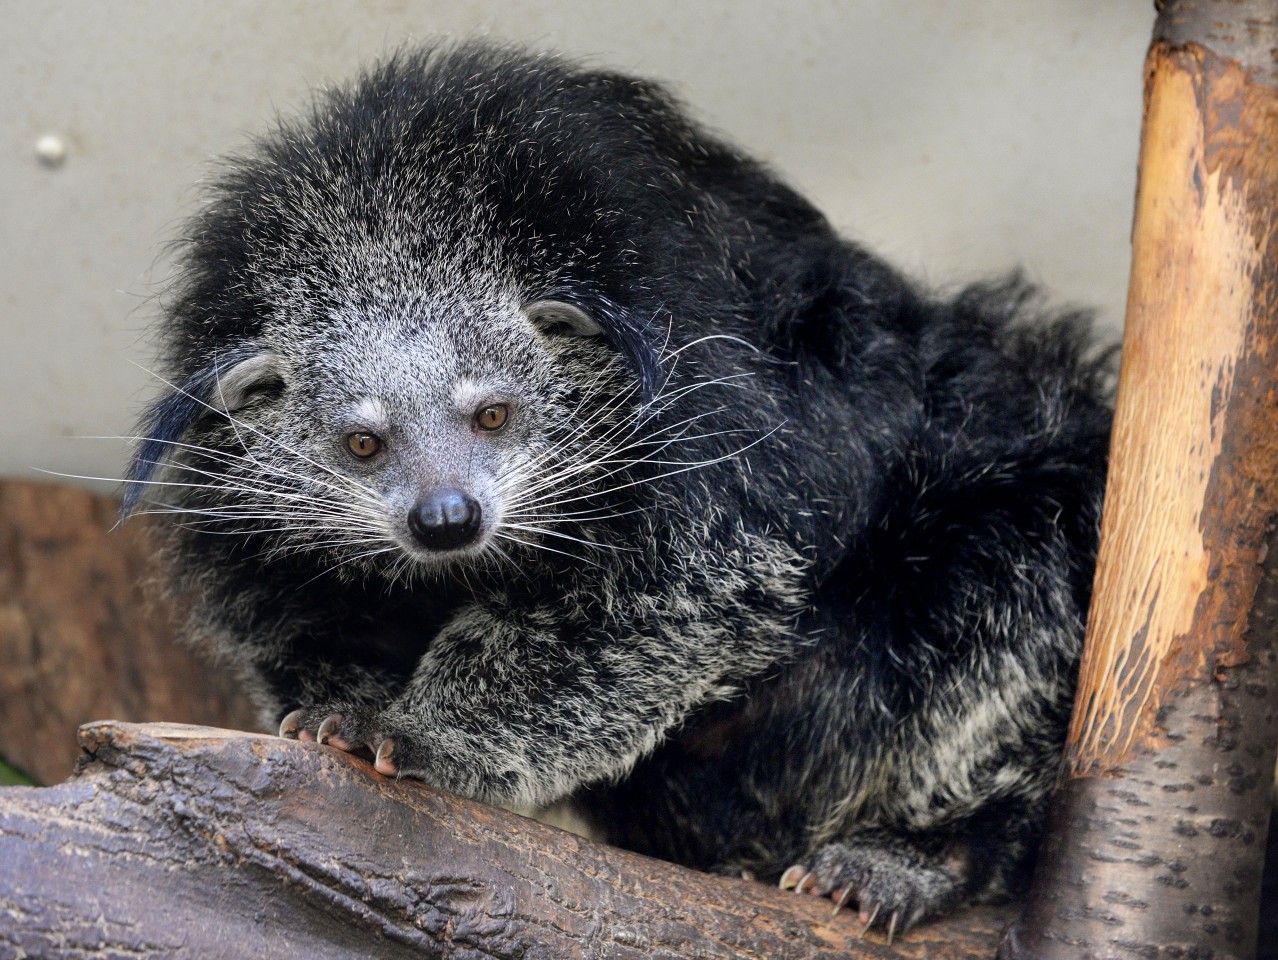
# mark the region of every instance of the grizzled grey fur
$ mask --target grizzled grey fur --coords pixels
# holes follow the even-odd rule
[[[169,389],[146,413],[126,507],[172,513],[170,564],[174,584],[195,597],[188,632],[213,644],[246,674],[269,723],[375,757],[379,767],[494,803],[535,806],[573,797],[614,842],[700,868],[752,874],[858,903],[864,919],[893,929],[1024,884],[1069,711],[1094,558],[1109,419],[1104,365],[1091,357],[1085,316],[1045,312],[1015,279],[937,299],[832,230],[820,214],[767,170],[696,125],[654,84],[515,50],[467,45],[397,55],[231,161],[184,239],[184,274],[167,302],[162,363]]]

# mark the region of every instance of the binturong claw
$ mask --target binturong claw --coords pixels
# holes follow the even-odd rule
[[[327,743],[331,735],[339,728],[343,718],[341,714],[328,714],[321,723],[316,733],[316,738],[318,742],[322,744]]]
[[[868,913],[868,918],[866,908],[862,909],[860,918],[864,924],[858,936],[863,938],[873,924],[878,914],[881,905],[877,904]]]
[[[836,916],[852,897],[854,890],[853,885],[849,884],[839,893],[831,914],[832,917]]]
[[[282,720],[279,727],[278,736],[286,738],[297,739],[299,729],[301,724],[301,719],[305,716],[306,711],[302,709],[298,709],[287,714]]]
[[[784,872],[780,878],[778,886],[783,890],[794,889],[801,878],[807,874],[807,867],[797,864],[790,867]]]
[[[374,763],[374,767],[377,772],[387,776],[395,776],[399,769],[392,759],[394,748],[394,743],[393,739],[388,738],[381,741],[377,746]]]

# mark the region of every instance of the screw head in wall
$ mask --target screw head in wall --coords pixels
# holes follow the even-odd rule
[[[39,137],[35,144],[35,150],[36,156],[41,165],[51,169],[58,168],[65,162],[67,154],[67,145],[63,138],[54,134],[46,134]]]

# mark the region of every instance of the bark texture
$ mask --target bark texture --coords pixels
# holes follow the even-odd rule
[[[1146,67],[1146,98],[1127,323],[1095,592],[1063,778],[1027,909],[1001,946],[1004,957],[1252,957],[1255,950],[1260,887],[1278,730],[1278,536],[1278,233],[1278,98],[1271,51],[1278,48],[1278,8],[1271,0],[1164,3]]]
[[[990,957],[1007,912],[986,908],[915,930],[888,949],[875,934],[859,939],[860,925],[850,910],[832,919],[828,900],[785,892],[754,882],[709,876],[593,843],[509,813],[456,798],[420,783],[382,779],[364,762],[326,746],[207,728],[101,722],[80,730],[85,757],[77,777],[55,788],[0,788],[0,958],[35,957],[297,958],[374,957],[518,958],[763,958]]]
[[[55,783],[70,775],[78,754],[74,731],[82,724],[104,715],[133,721],[160,719],[229,727],[256,727],[256,716],[231,675],[199,660],[194,652],[176,643],[173,617],[162,601],[145,601],[140,584],[153,578],[155,560],[142,523],[134,521],[116,530],[117,500],[68,487],[0,480],[0,754],[42,783]]]

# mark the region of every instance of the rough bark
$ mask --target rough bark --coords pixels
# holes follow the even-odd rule
[[[875,935],[859,939],[860,924],[849,910],[832,919],[828,901],[742,880],[704,875],[587,841],[524,818],[457,798],[417,782],[382,779],[367,763],[330,748],[273,737],[167,724],[136,726],[107,721],[83,727],[80,738],[87,755],[76,778],[54,788],[0,788],[0,957],[162,956],[168,958],[276,957],[617,958],[974,958],[991,956],[1007,912],[986,908],[917,929],[888,949]]]
[[[1127,323],[1095,592],[1064,772],[1027,908],[1002,945],[1003,957],[1251,957],[1255,951],[1258,903],[1278,728],[1278,534],[1278,232],[1278,95],[1272,50],[1278,49],[1278,9],[1272,0],[1171,0],[1163,5],[1146,69],[1146,99]]]
[[[1265,856],[1265,866],[1260,895],[1261,905],[1257,943],[1256,960],[1278,960],[1278,830],[1270,828],[1267,838]],[[1271,828],[1274,821],[1274,816],[1271,812]]]
[[[194,652],[176,643],[173,618],[160,599],[144,600],[140,584],[152,578],[155,560],[142,523],[134,522],[113,530],[119,503],[112,498],[62,486],[0,480],[0,754],[44,784],[58,782],[70,774],[78,754],[74,731],[82,724],[103,715],[132,720],[160,719],[232,727],[255,727],[255,715],[232,676],[199,660]]]

